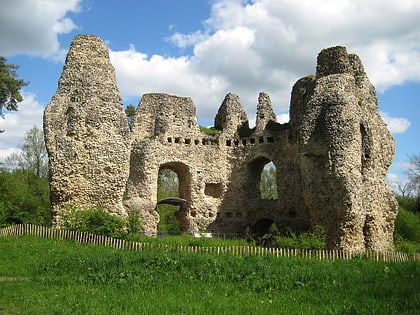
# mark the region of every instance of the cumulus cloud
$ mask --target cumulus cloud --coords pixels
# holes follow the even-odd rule
[[[204,119],[216,114],[213,108],[221,103],[223,99],[218,98],[226,91],[226,82],[224,78],[216,74],[212,75],[195,71],[193,66],[193,62],[190,57],[163,57],[159,55],[154,55],[150,57],[136,50],[132,45],[127,51],[110,51],[110,55],[111,61],[116,70],[116,76],[120,92],[123,96],[127,97],[140,96],[146,93],[155,92],[160,92],[192,97],[197,107],[203,110],[202,115]]]
[[[408,119],[404,118],[395,117],[391,117],[387,112],[380,112],[380,113],[388,128],[390,132],[394,134],[398,134],[403,133],[410,127],[411,123]]]
[[[3,160],[7,156],[14,152],[20,151],[17,147],[23,142],[24,134],[35,125],[39,128],[42,128],[42,117],[44,109],[43,105],[38,102],[34,94],[30,94],[23,91],[22,95],[24,99],[19,105],[18,111],[9,112],[5,111],[4,113],[5,119],[0,119],[0,129],[6,131],[0,134],[0,160]]]
[[[358,54],[361,58],[369,77],[379,91],[408,80],[420,80],[420,2],[416,0],[395,1],[391,0],[344,0],[340,1],[330,0],[315,1],[311,0],[292,1],[288,0],[218,0],[213,3],[210,16],[203,24],[205,28],[188,33],[175,33],[168,39],[181,49],[190,48],[191,55],[174,57],[148,56],[131,47],[124,51],[111,51],[111,57],[116,70],[117,78],[123,97],[139,97],[145,92],[156,91],[191,96],[197,105],[199,118],[211,120],[227,92],[238,93],[250,119],[254,116],[259,91],[269,92],[276,113],[288,110],[292,85],[301,77],[315,72],[317,54],[324,48],[337,45],[347,46],[349,52]],[[393,120],[389,126],[398,133],[408,127],[405,120]]]
[[[46,57],[51,57],[62,56],[60,45],[57,37],[59,34],[68,33],[76,28],[72,20],[65,16],[70,12],[78,12],[80,0],[69,0],[65,1],[47,0],[13,0],[3,5],[3,9],[0,12],[0,55],[7,56],[18,54],[23,54],[36,55]]]

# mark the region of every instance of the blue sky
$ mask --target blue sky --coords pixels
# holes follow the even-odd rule
[[[25,132],[34,125],[42,127],[42,112],[56,91],[58,81],[71,40],[78,34],[91,34],[99,36],[109,45],[111,61],[116,69],[117,81],[124,104],[137,105],[142,94],[149,92],[162,92],[192,97],[196,105],[199,120],[202,125],[212,125],[214,117],[226,93],[233,92],[239,95],[251,121],[255,119],[257,99],[260,91],[268,92],[280,122],[287,121],[291,87],[299,78],[315,72],[316,58],[321,49],[338,45],[346,46],[349,52],[359,55],[371,80],[377,89],[380,111],[396,141],[396,157],[387,177],[392,181],[404,181],[402,170],[410,155],[419,154],[420,114],[420,1],[416,0],[293,0],[152,0],[148,1],[128,0],[115,1],[109,0],[1,0],[8,3],[0,13],[0,55],[5,56],[9,63],[19,64],[19,77],[31,83],[23,89],[24,100],[20,105],[18,112],[6,112],[6,119],[0,121],[0,129],[7,129],[0,137],[0,160],[17,151]]]

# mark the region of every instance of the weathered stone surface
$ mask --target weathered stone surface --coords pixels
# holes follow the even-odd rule
[[[108,48],[98,37],[82,35],[75,38],[70,48],[62,74],[60,78],[57,92],[44,112],[44,129],[47,149],[49,156],[51,199],[52,207],[59,213],[64,210],[66,204],[104,207],[113,213],[124,215],[126,212],[122,205],[121,199],[124,192],[129,170],[130,133],[115,79],[114,69],[109,60]]]
[[[85,36],[76,38],[69,53],[57,93],[45,113],[45,130],[52,174],[51,181],[54,207],[59,208],[69,202],[83,205],[100,204],[117,213],[138,212],[142,219],[142,230],[148,235],[156,235],[159,216],[157,209],[157,181],[159,169],[170,169],[177,173],[179,180],[179,197],[187,201],[180,204],[176,216],[183,231],[212,230],[241,233],[248,229],[252,232],[264,234],[273,222],[282,230],[307,231],[320,224],[327,229],[329,247],[352,249],[388,249],[392,247],[392,237],[396,212],[396,200],[384,181],[394,153],[394,142],[378,112],[375,89],[369,81],[357,56],[348,54],[344,47],[335,47],[324,50],[319,54],[316,75],[300,79],[293,87],[290,109],[290,123],[277,124],[269,96],[265,93],[259,94],[255,129],[249,129],[247,117],[237,94],[227,94],[215,118],[215,128],[220,132],[212,137],[200,131],[193,102],[190,98],[158,93],[144,94],[135,114],[132,131],[128,130],[105,47],[99,39]],[[269,161],[276,166],[277,200],[262,200],[260,190],[260,178],[262,170]],[[121,207],[124,184],[127,189],[127,199]]]
[[[276,116],[273,110],[270,98],[268,94],[263,92],[259,93],[257,109],[256,124],[256,132],[262,132],[267,129],[266,128],[268,123],[273,123],[277,122]]]
[[[379,115],[374,87],[370,83],[357,56],[348,55],[344,47],[335,47],[324,50],[319,54],[316,81],[306,82],[306,87],[302,87],[302,82],[298,82],[292,92],[292,102],[299,108],[291,123],[298,130],[301,154],[300,168],[302,172],[304,199],[310,211],[311,225],[319,224],[327,227],[330,247],[361,249],[365,248],[384,249],[389,248],[392,243],[393,223],[395,219],[397,206],[394,196],[385,183],[386,172],[392,160],[394,153],[393,139]]]
[[[215,118],[215,128],[219,130],[223,130],[227,135],[234,136],[237,131],[239,126],[249,127],[248,120],[246,113],[243,108],[238,95],[229,92],[226,96],[223,102],[219,108],[218,112]]]

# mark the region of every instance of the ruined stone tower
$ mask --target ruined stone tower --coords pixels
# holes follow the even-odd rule
[[[326,227],[329,248],[384,250],[391,248],[397,206],[395,198],[385,182],[386,173],[394,154],[393,140],[379,114],[375,91],[368,79],[358,57],[347,53],[345,47],[335,47],[323,50],[319,55],[316,75],[299,79],[293,87],[290,108],[290,123],[277,124],[269,96],[265,93],[259,94],[255,129],[249,129],[246,114],[237,95],[231,93],[226,95],[215,118],[216,135],[211,136],[199,130],[194,103],[190,98],[158,93],[143,95],[135,115],[131,132],[127,125],[106,46],[98,37],[81,35],[73,41],[59,84],[58,91],[46,109],[44,119],[46,142],[50,160],[52,205],[61,214],[67,204],[76,204],[82,207],[100,205],[121,216],[137,211],[142,218],[143,232],[156,235],[159,215],[156,210],[157,198],[157,177],[160,169],[169,169],[177,173],[179,180],[179,196],[187,201],[180,205],[176,216],[183,231],[211,230],[241,233],[248,229],[255,233],[264,233],[274,222],[280,230],[308,231],[318,225]],[[278,199],[274,200],[262,199],[259,185],[261,172],[268,162],[275,164]],[[122,196],[125,188],[127,197],[123,205]]]
[[[122,204],[122,197],[124,192],[129,170],[128,161],[130,154],[130,134],[127,120],[115,80],[114,69],[109,60],[108,49],[100,38],[83,35],[75,38],[68,53],[63,71],[59,81],[57,92],[44,112],[44,130],[49,159],[51,195],[52,208],[60,214],[67,204],[85,206],[101,206],[118,215],[125,215],[126,211]]]

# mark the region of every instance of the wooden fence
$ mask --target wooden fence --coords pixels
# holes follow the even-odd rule
[[[118,249],[138,250],[147,249],[169,252],[175,251],[199,253],[220,254],[247,255],[271,255],[277,257],[300,257],[324,260],[351,259],[360,258],[386,262],[397,262],[420,261],[419,254],[412,254],[388,251],[385,252],[360,250],[318,250],[296,249],[269,248],[250,246],[198,246],[170,245],[142,242],[129,241],[85,232],[72,231],[68,230],[27,224],[19,224],[0,229],[0,236],[19,236],[28,235],[47,238],[62,238],[84,243],[106,246]]]

